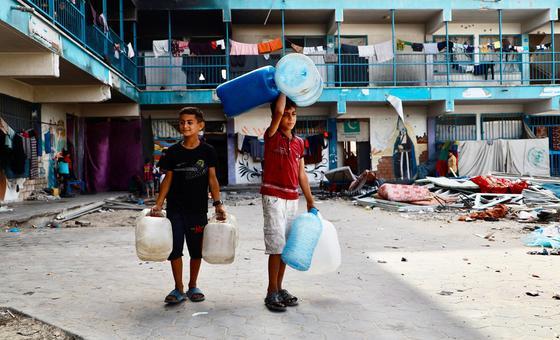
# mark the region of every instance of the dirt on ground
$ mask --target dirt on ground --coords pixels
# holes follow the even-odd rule
[[[16,340],[20,339],[33,340],[49,340],[53,339],[60,340],[81,340],[81,337],[71,334],[61,329],[45,323],[9,308],[0,307],[0,339],[5,339]]]

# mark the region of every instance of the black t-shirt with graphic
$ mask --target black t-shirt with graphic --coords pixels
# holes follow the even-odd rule
[[[199,146],[194,149],[187,149],[178,143],[170,147],[167,151],[165,157],[160,160],[160,167],[166,171],[173,171],[173,177],[170,189],[167,198],[167,210],[177,210],[188,213],[205,213],[208,211],[209,167],[216,167],[217,159],[217,155],[214,147],[206,143],[202,142]]]

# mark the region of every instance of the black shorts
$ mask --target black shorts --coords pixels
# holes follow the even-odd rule
[[[183,256],[183,250],[185,241],[186,241],[189,254],[191,259],[198,259],[202,258],[202,245],[204,228],[208,222],[206,213],[186,213],[178,211],[167,211],[167,218],[171,221],[173,236],[173,249],[167,260],[173,260]]]

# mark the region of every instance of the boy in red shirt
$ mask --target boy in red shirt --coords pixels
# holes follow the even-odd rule
[[[314,202],[311,192],[303,158],[304,148],[304,141],[299,137],[292,134],[297,118],[295,104],[282,93],[271,105],[272,121],[265,133],[265,151],[263,165],[263,177],[261,189],[264,220],[264,237],[266,249],[265,253],[269,254],[268,269],[269,284],[265,304],[269,310],[282,312],[286,310],[286,306],[294,306],[298,304],[297,298],[281,287],[286,266],[281,259],[282,254],[291,225],[297,214],[298,201],[299,197],[298,185],[301,189],[307,202],[307,211],[314,209]]]

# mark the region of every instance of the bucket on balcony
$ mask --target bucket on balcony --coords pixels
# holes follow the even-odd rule
[[[280,59],[276,66],[275,83],[279,90],[301,107],[309,106],[316,102],[322,94],[323,86],[323,82],[320,74],[314,62],[308,56],[298,53],[293,53],[285,56]]]
[[[271,66],[265,66],[222,84],[216,88],[216,92],[222,103],[225,114],[229,117],[236,116],[253,108],[266,103],[273,101],[279,94],[278,88],[276,87],[274,78],[275,68]]]

